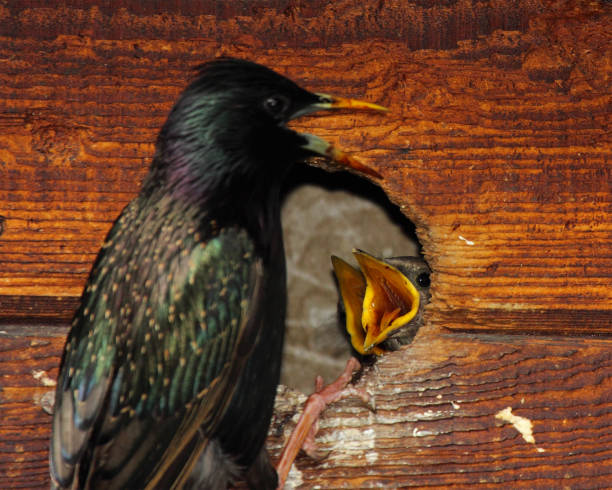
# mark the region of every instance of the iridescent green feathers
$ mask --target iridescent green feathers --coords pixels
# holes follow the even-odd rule
[[[88,471],[112,482],[120,467],[140,464],[142,459],[159,459],[164,449],[149,441],[149,451],[157,454],[137,451],[152,428],[151,423],[133,424],[130,431],[124,431],[132,419],[140,419],[145,413],[152,421],[173,418],[177,430],[183,414],[194,409],[198,418],[214,425],[216,416],[195,407],[236,360],[235,352],[241,336],[250,335],[246,330],[260,270],[254,252],[254,245],[245,232],[235,227],[216,229],[214,222],[209,222],[207,230],[201,227],[202,220],[187,209],[176,209],[177,203],[163,198],[154,206],[145,205],[139,198],[128,206],[111,231],[91,275],[67,345],[58,387],[55,423],[57,430],[52,452],[53,465],[60,483],[71,481],[73,465],[89,443],[88,451],[121,452],[123,459],[117,468],[105,467],[104,458],[97,458],[99,467]],[[232,392],[224,389],[219,402],[222,407]],[[172,444],[179,447],[188,441],[173,440]],[[145,221],[155,225],[143,226]]]

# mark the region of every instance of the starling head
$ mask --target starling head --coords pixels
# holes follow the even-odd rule
[[[225,58],[202,64],[197,78],[191,83],[178,100],[160,134],[151,174],[144,188],[164,183],[179,194],[198,196],[206,201],[220,201],[244,187],[252,188],[260,182],[267,187],[285,174],[291,163],[314,156],[323,156],[341,166],[379,177],[378,173],[316,136],[296,132],[285,126],[290,120],[316,111],[337,108],[365,109],[385,111],[383,107],[374,104],[309,92],[288,79],[265,67],[245,60]]]
[[[380,260],[361,250],[353,251],[361,270],[356,269],[338,257],[332,256],[332,262],[342,298],[341,304],[346,316],[346,328],[351,338],[351,342],[356,351],[363,355],[370,354],[381,355],[387,350],[394,350],[411,341],[423,321],[423,308],[430,298],[429,289],[430,283],[429,276],[430,270],[424,260],[416,257],[397,257]]]

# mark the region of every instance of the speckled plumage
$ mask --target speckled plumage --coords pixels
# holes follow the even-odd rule
[[[85,449],[92,454],[85,456],[96,464],[87,468],[92,486],[99,479],[114,487],[136,488],[150,470],[144,462],[158,460],[160,451],[151,448],[152,454],[140,454],[132,444],[147,445],[147,437],[163,436],[164,443],[170,445],[184,418],[190,415],[200,420],[200,425],[215,424],[216,415],[210,401],[231,390],[226,385],[234,376],[223,375],[231,370],[231,363],[241,361],[235,353],[238,343],[251,344],[260,325],[248,326],[248,320],[254,312],[253,298],[263,279],[262,257],[256,254],[254,241],[245,229],[237,225],[217,226],[194,208],[177,203],[163,195],[160,199],[140,196],[128,206],[107,237],[86,289],[67,344],[58,394],[58,410],[75,411],[74,425],[57,426],[54,444],[60,444],[71,439],[103,441]],[[282,277],[279,281],[278,319],[270,325],[271,332],[282,338]],[[113,469],[131,463],[136,467],[124,478]],[[137,435],[124,429],[137,420]],[[192,429],[182,438],[199,437]]]
[[[384,109],[374,105],[309,92],[263,66],[241,60],[223,59],[203,64],[198,75],[177,101],[160,133],[151,167],[138,196],[126,206],[107,236],[91,272],[65,346],[56,393],[50,460],[52,488],[226,488],[234,479],[245,476],[251,488],[274,489],[278,478],[263,446],[270,421],[280,369],[286,300],[285,265],[280,218],[280,182],[293,163],[317,155],[335,159],[338,163],[367,173],[369,169],[315,136],[294,132],[284,125],[291,119],[317,110],[341,107]]]

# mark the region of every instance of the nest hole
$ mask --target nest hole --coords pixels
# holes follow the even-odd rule
[[[339,293],[332,269],[330,257],[334,254],[353,264],[352,248],[358,248],[378,257],[421,256],[421,246],[417,238],[414,225],[387,197],[381,188],[366,180],[344,172],[331,174],[312,167],[300,166],[291,176],[285,187],[282,215],[287,263],[288,313],[281,383],[305,393],[312,392],[316,375],[322,375],[326,383],[333,381],[342,371],[348,359],[354,352],[338,312]]]

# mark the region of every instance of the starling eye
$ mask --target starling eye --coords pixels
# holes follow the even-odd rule
[[[280,117],[284,115],[289,106],[289,101],[286,97],[279,95],[275,95],[269,97],[264,100],[263,105],[264,109],[273,117]]]
[[[422,273],[417,276],[417,281],[418,285],[424,288],[428,288],[430,285],[430,277],[428,273]]]

